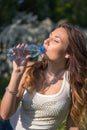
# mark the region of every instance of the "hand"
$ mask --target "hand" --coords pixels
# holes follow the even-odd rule
[[[19,44],[14,48],[12,49],[13,59],[13,71],[21,73],[23,73],[25,69],[27,63],[30,57],[29,53],[25,50],[25,47],[28,45],[26,44]]]

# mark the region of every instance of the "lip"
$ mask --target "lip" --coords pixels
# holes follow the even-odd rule
[[[45,51],[44,53],[48,51],[47,50],[44,45]]]

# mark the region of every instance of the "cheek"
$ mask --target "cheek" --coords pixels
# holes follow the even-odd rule
[[[61,59],[65,57],[65,51],[62,49],[58,48],[54,48],[53,50],[53,47],[51,51],[51,49],[46,52],[47,57],[52,60],[55,60],[58,59],[56,60]]]

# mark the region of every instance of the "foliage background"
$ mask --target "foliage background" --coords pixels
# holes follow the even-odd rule
[[[87,26],[87,0],[0,0],[0,31],[2,31],[2,28],[10,24],[11,24],[12,20],[18,11],[22,12],[25,11],[27,13],[32,12],[32,13],[37,15],[40,21],[46,18],[50,18],[55,23],[62,19],[66,20],[72,23],[80,26],[86,28]],[[5,77],[1,76],[0,79],[0,88],[1,86],[0,93],[0,99],[1,99],[5,90],[4,88],[5,88],[8,83],[10,77]],[[64,130],[65,124],[64,122],[63,125],[60,126],[59,130]]]
[[[85,27],[87,26],[87,22],[86,19],[87,21],[86,15],[87,17],[87,0],[0,0],[0,25],[3,25],[11,23],[12,18],[15,16],[16,11],[26,11],[26,13],[30,12],[34,12],[33,13],[38,15],[39,20],[41,20],[47,17],[49,17],[55,22],[59,21],[61,19],[66,19],[71,22],[78,25]]]

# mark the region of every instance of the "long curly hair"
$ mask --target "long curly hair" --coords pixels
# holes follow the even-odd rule
[[[79,31],[80,30],[76,28],[69,24],[63,24],[65,25],[60,25],[60,27],[63,27],[66,31],[68,35],[69,45],[67,49],[68,55],[69,53],[71,57],[70,58],[67,63],[67,67],[69,72],[70,85],[71,89],[71,107],[70,114],[73,121],[76,125],[77,126],[84,126],[85,119],[87,112],[87,54],[86,41],[83,34]]]
[[[65,29],[68,35],[69,44],[67,49],[68,55],[69,53],[71,57],[67,60],[66,65],[66,67],[69,72],[69,79],[71,90],[71,104],[70,115],[73,121],[76,125],[77,126],[84,126],[85,118],[85,117],[87,113],[87,53],[86,42],[84,36],[80,30],[69,24],[63,24],[58,27],[59,28],[61,27]],[[37,86],[37,84],[38,79],[44,79],[43,72],[46,68],[47,66],[47,62],[44,58],[42,61],[34,62],[36,63],[32,65],[31,68],[28,69],[26,78],[25,79],[25,86],[29,86],[27,87],[33,89]],[[33,87],[28,87],[31,86]]]

